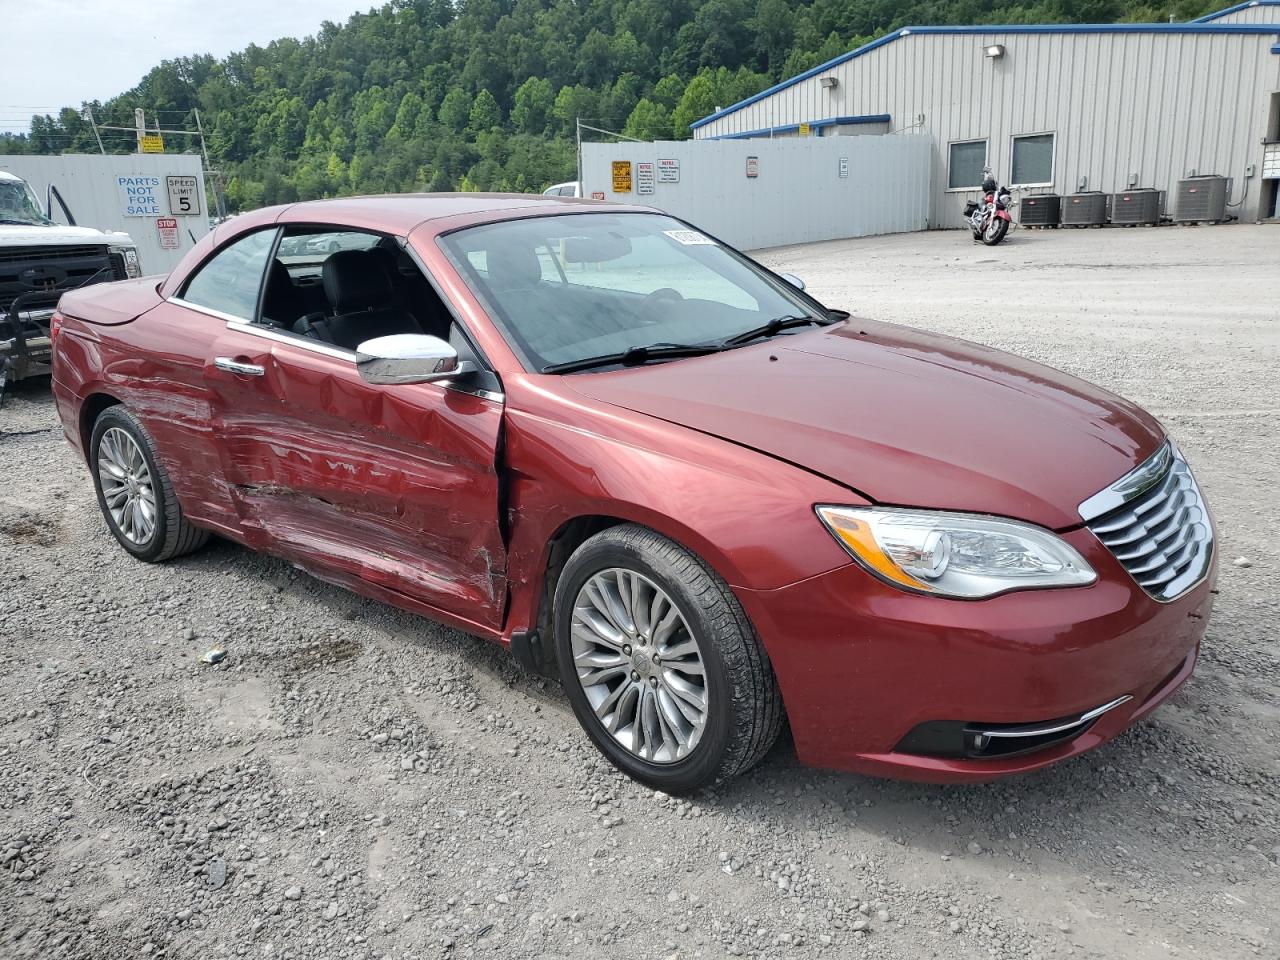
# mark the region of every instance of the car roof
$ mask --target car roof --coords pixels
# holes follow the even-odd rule
[[[275,226],[305,226],[372,231],[404,237],[415,232],[426,239],[462,227],[510,219],[571,213],[614,213],[619,212],[662,213],[656,208],[537,194],[464,193],[413,193],[337,198],[261,208],[228,218],[198,242],[162,282],[161,294],[169,297],[213,251],[254,230]]]
[[[419,227],[430,223],[432,233],[441,233],[465,224],[525,217],[551,213],[586,212],[591,210],[650,209],[614,204],[605,205],[597,201],[541,194],[463,193],[420,193],[353,197],[303,202],[282,208],[275,219],[280,225],[301,224],[343,225],[405,236]]]

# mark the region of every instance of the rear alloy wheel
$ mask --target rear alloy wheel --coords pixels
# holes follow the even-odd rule
[[[780,694],[764,649],[731,590],[702,560],[650,529],[625,524],[606,530],[584,542],[571,556],[557,584],[555,603],[556,648],[566,691],[578,719],[597,746],[615,765],[636,779],[668,792],[684,792],[725,780],[757,763],[777,739],[783,717]]]
[[[115,539],[134,557],[151,562],[166,560],[194,550],[206,543],[210,534],[188,523],[183,515],[166,473],[156,458],[153,442],[139,420],[122,405],[107,407],[98,418],[91,436],[89,461],[101,510]]]

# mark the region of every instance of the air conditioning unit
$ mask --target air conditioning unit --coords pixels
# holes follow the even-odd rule
[[[1116,193],[1112,195],[1110,219],[1111,223],[1117,225],[1157,225],[1160,218],[1160,192],[1153,188],[1136,188],[1131,190]]]
[[[1058,227],[1060,220],[1061,196],[1053,194],[1038,194],[1023,196],[1019,201],[1019,225],[1026,227]]]
[[[1102,226],[1107,220],[1108,195],[1099,191],[1091,191],[1068,195],[1062,199],[1061,220],[1062,225],[1081,226]]]
[[[1191,177],[1178,181],[1174,218],[1175,222],[1220,222],[1226,220],[1226,207],[1230,182],[1226,177],[1213,175]]]

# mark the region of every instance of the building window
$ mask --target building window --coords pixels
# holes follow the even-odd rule
[[[1055,137],[1053,133],[1041,134],[1013,137],[1011,183],[1019,186],[1040,185],[1051,185],[1053,181],[1053,168]]]
[[[968,189],[977,188],[982,184],[984,168],[987,164],[987,139],[950,143],[948,182],[948,189]]]

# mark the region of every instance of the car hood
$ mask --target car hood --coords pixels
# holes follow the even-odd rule
[[[780,458],[837,482],[877,503],[993,514],[1023,519],[1057,530],[1080,524],[1079,504],[1126,473],[1158,448],[1164,437],[1160,424],[1138,407],[1095,386],[1039,364],[975,344],[891,324],[853,320],[727,352],[662,364],[565,378],[575,390],[593,399],[688,427]]]
[[[94,228],[69,226],[57,224],[46,225],[36,224],[30,225],[0,224],[0,247],[14,245],[31,246],[93,244],[135,246],[128,233],[114,231],[106,232]]]

